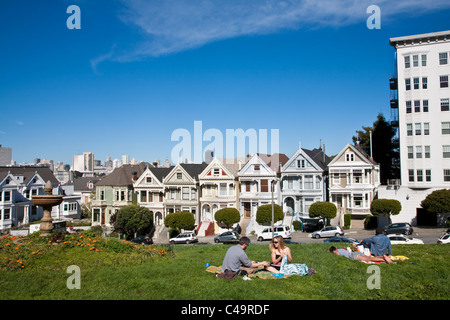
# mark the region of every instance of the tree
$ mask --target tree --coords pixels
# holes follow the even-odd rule
[[[260,224],[268,223],[272,222],[272,204],[268,204],[266,205],[262,205],[258,207],[256,215],[256,222]],[[284,219],[284,214],[282,209],[279,205],[275,204],[273,205],[274,209],[274,223],[276,222]]]
[[[240,220],[240,215],[239,211],[235,208],[225,208],[218,210],[215,214],[215,219],[217,222],[225,224],[228,229],[232,228],[233,224],[238,223]]]
[[[390,218],[391,215],[398,215],[400,212],[402,208],[401,204],[398,200],[392,199],[376,199],[372,201],[370,209],[372,214],[376,216],[383,215],[389,218]]]
[[[115,228],[125,233],[129,237],[135,237],[138,235],[142,235],[146,234],[150,232],[153,226],[153,213],[149,211],[149,209],[140,206],[136,204],[132,204],[124,207],[120,209],[115,217],[115,221],[113,221]]]
[[[380,165],[380,179],[382,184],[386,184],[388,179],[399,179],[399,167],[393,164],[398,163],[399,155],[398,147],[394,141],[393,141],[396,131],[392,125],[387,122],[381,112],[377,117],[377,118],[372,127],[362,127],[363,130],[356,131],[356,136],[351,137],[354,143],[359,142],[360,146],[366,153],[370,155],[370,132],[372,132],[372,159]]]
[[[426,210],[427,213],[435,214],[440,217],[441,223],[445,223],[444,219],[447,219],[450,214],[450,189],[439,189],[441,190],[436,190],[429,194],[421,203],[422,208]]]
[[[337,212],[337,208],[336,207],[333,203],[329,202],[315,202],[310,206],[309,211],[309,216],[312,218],[316,217],[324,219],[326,221],[328,221],[328,219],[332,219],[336,217]],[[326,225],[329,223],[325,223]]]
[[[180,231],[181,229],[192,230],[194,229],[195,225],[195,220],[194,216],[191,212],[185,211],[179,211],[181,212],[176,212],[168,214],[164,220],[165,226]]]

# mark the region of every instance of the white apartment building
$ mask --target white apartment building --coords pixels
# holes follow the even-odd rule
[[[450,94],[449,82],[450,72],[450,31],[439,32],[394,38],[390,38],[390,45],[396,49],[397,69],[397,75],[391,79],[391,89],[395,89],[395,79],[397,79],[397,97],[391,97],[391,106],[394,110],[398,107],[398,125],[400,146],[401,188],[393,188],[386,190],[380,190],[379,198],[394,198],[402,202],[402,211],[399,217],[393,217],[393,223],[398,219],[407,222],[414,222],[417,208],[420,208],[420,202],[430,193],[435,190],[450,187],[450,108],[449,104]]]

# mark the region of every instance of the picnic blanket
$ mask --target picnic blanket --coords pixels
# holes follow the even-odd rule
[[[261,268],[262,269],[252,274],[249,274],[248,277],[251,278],[271,279],[285,278],[289,277],[289,275],[285,275],[282,277],[275,277],[272,273]],[[206,268],[207,273],[208,272],[220,274],[221,272],[221,266],[210,266]]]

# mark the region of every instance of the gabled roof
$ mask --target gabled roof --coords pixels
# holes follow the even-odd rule
[[[209,165],[204,162],[200,164],[193,164],[187,163],[189,164],[182,163],[180,164],[183,168],[190,176],[196,180],[198,180],[198,177],[201,172]]]
[[[132,177],[135,172],[136,178],[139,178],[147,167],[153,166],[151,164],[143,162],[140,163],[135,165],[129,164],[123,165],[120,167],[116,168],[109,174],[96,183],[96,186],[123,186],[132,187],[134,182]]]
[[[171,172],[174,167],[175,166],[171,166],[169,167],[156,167],[158,168],[150,167],[149,169],[158,180],[162,183],[163,179]]]
[[[90,181],[92,184],[93,182],[94,188],[96,184],[101,178],[99,177],[79,177],[73,180],[74,191],[91,191],[94,189],[89,189],[89,185]]]
[[[23,175],[24,179],[23,184],[27,185],[37,172],[42,179],[46,182],[50,180],[53,185],[59,184],[59,182],[54,175],[50,168],[46,167],[39,166],[39,167],[35,166],[31,166],[9,167],[2,166],[0,169],[0,182],[7,176],[10,171],[14,175]]]
[[[353,144],[347,144],[340,152],[339,154],[334,157],[332,161],[328,164],[328,166],[332,166],[333,165],[337,162],[339,162],[344,153],[349,149],[350,149],[360,157],[365,163],[370,164],[375,166],[379,165],[374,160],[369,157],[369,156],[361,147],[352,145]]]
[[[324,153],[322,149],[320,148],[318,149],[316,148],[312,150],[304,149],[303,150],[321,169],[326,170],[328,165],[331,161],[331,159],[325,154]]]
[[[220,178],[233,179],[237,174],[237,166],[233,165],[226,165],[222,163],[222,161],[215,157],[199,175],[199,178],[206,179],[222,179]],[[223,171],[225,174],[225,176],[216,176],[208,175],[214,167],[220,167]]]

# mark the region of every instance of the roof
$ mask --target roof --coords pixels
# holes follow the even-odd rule
[[[200,173],[204,172],[203,171],[208,165],[208,164],[204,162],[200,164],[184,163],[182,163],[180,164],[185,171],[193,178],[197,180]]]
[[[258,156],[273,170],[277,173],[282,169],[280,168],[289,161],[289,157],[285,154],[279,153],[271,154],[273,155],[263,154],[257,153]],[[250,158],[250,155],[247,159],[247,162]]]
[[[162,182],[165,177],[171,172],[174,167],[175,166],[170,166],[172,167],[155,167],[157,168],[151,167],[149,168],[150,170],[157,179],[161,182]]]
[[[331,160],[323,151],[321,148],[317,149],[317,148],[310,150],[302,148],[303,151],[318,165],[319,165],[322,170],[327,170],[327,167]]]
[[[2,166],[0,169],[0,182],[6,177],[9,172],[14,175],[24,175],[24,184],[28,184],[28,183],[35,174],[37,172],[42,179],[46,182],[50,180],[50,181],[54,186],[60,183],[56,178],[52,172],[49,167],[39,166],[22,166],[16,167],[14,166],[10,167]]]
[[[429,33],[414,35],[400,37],[390,38],[390,45],[393,46],[400,43],[411,43],[414,41],[412,40],[417,40],[421,41],[435,39],[450,40],[450,30],[448,31],[443,31],[439,32]]]
[[[123,165],[120,167],[116,168],[109,174],[96,183],[96,186],[128,186],[132,187],[134,182],[132,178],[134,172],[136,175],[136,179],[140,177],[147,167],[153,167],[148,163],[142,162],[134,165],[130,164]]]
[[[94,184],[94,187],[101,178],[99,177],[80,177],[73,180],[74,191],[92,191],[92,189],[89,189],[89,184],[90,182]]]

